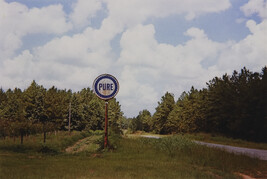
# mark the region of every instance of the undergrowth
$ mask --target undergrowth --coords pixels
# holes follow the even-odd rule
[[[51,134],[47,136],[47,142],[45,143],[42,142],[42,136],[41,134],[32,136],[29,136],[25,139],[24,144],[20,144],[18,140],[14,140],[13,138],[8,138],[4,140],[0,140],[0,151],[8,151],[20,153],[27,153],[34,152],[46,154],[57,154],[62,153],[63,150],[67,147],[74,144],[76,142],[81,139],[89,136],[92,135],[92,131],[86,131],[84,132],[74,132],[69,135],[69,133],[67,132],[59,132],[56,134]]]
[[[0,178],[88,178],[106,178],[110,179],[125,178],[205,178],[239,178],[236,173],[241,173],[256,177],[266,178],[265,174],[267,166],[267,162],[254,159],[245,156],[232,154],[222,151],[193,143],[190,139],[184,136],[165,137],[161,139],[143,138],[130,138],[113,135],[109,136],[110,145],[113,146],[110,150],[105,150],[101,152],[88,153],[84,152],[70,155],[56,155],[53,147],[56,143],[56,151],[60,151],[65,145],[74,143],[80,138],[74,135],[82,136],[93,135],[92,133],[88,134],[73,133],[71,137],[65,133],[57,135],[58,139],[54,135],[47,141],[50,141],[50,147],[39,145],[36,146],[42,147],[42,153],[27,153],[28,148],[31,143],[25,144],[24,153],[16,153],[3,150],[3,143],[0,144]],[[65,137],[70,138],[61,145],[57,144],[63,141]],[[103,144],[103,137],[99,137],[102,139],[95,141]],[[22,149],[17,150],[22,151]]]

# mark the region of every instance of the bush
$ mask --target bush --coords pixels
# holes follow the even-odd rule
[[[42,145],[40,149],[39,148],[38,152],[45,154],[55,155],[60,153],[59,149],[57,149],[57,148],[52,146]]]

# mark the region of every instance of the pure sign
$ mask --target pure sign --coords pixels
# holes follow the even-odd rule
[[[96,78],[93,84],[93,88],[96,95],[100,98],[106,101],[105,106],[105,131],[104,144],[104,148],[107,148],[108,144],[108,100],[114,98],[118,92],[119,90],[119,84],[117,80],[114,76],[107,74],[102,74]]]
[[[100,98],[107,101],[108,100],[114,98],[117,94],[119,90],[119,84],[116,78],[113,76],[109,74],[103,74],[99,76],[95,79],[95,80],[93,84],[93,88],[96,95]]]

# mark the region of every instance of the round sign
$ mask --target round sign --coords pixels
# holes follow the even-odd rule
[[[96,95],[100,98],[104,100],[108,100],[111,99],[116,96],[119,90],[119,84],[116,78],[113,76],[109,74],[103,74],[99,76],[94,80],[93,87],[93,89]]]

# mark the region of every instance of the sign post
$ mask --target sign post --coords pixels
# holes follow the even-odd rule
[[[103,74],[99,76],[94,80],[93,87],[94,92],[100,99],[105,100],[105,129],[104,148],[107,148],[108,144],[108,101],[116,96],[119,90],[119,84],[116,78],[113,76],[109,74]]]
[[[105,134],[104,143],[104,147],[105,149],[108,145],[108,101],[106,101],[105,104]]]

